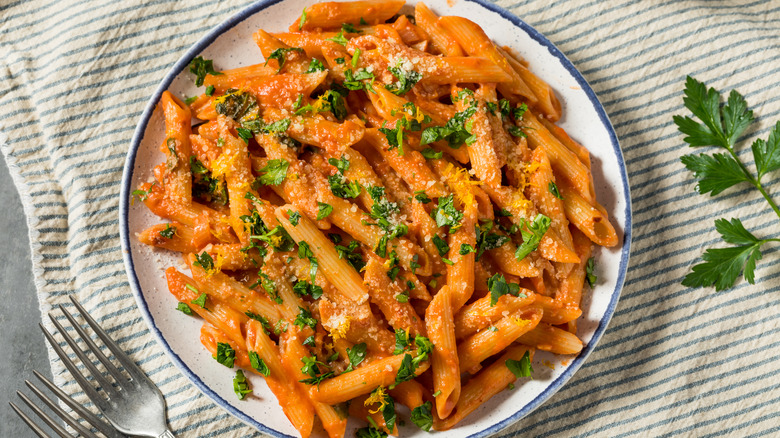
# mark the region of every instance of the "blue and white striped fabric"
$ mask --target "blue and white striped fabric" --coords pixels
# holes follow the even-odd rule
[[[759,235],[778,235],[777,219],[753,191],[738,188],[714,199],[694,193],[694,182],[678,158],[689,151],[671,121],[671,115],[684,113],[681,94],[686,73],[721,89],[739,88],[756,111],[759,120],[747,136],[764,135],[780,114],[780,3],[767,1],[503,0],[499,2],[551,39],[579,68],[603,102],[621,141],[631,180],[635,224],[632,258],[619,306],[602,342],[576,376],[539,410],[498,436],[759,436],[780,434],[780,257],[776,246],[769,249],[757,272],[760,285],[741,284],[727,292],[682,287],[679,282],[705,248],[719,242],[712,221],[720,217],[739,217]],[[144,324],[134,302],[123,268],[118,231],[119,183],[126,151],[145,102],[165,72],[200,35],[250,3],[245,0],[206,2],[167,0],[3,0],[0,5],[0,143],[29,217],[35,279],[43,312],[77,290],[79,297],[160,386],[167,398],[172,427],[183,436],[260,436],[208,401],[170,364]],[[79,393],[59,361],[52,356],[54,378],[68,392]],[[778,193],[777,179],[767,186]]]

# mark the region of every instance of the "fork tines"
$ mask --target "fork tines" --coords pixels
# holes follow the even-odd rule
[[[95,428],[109,438],[120,438],[125,437],[75,401],[45,377],[38,372],[34,371],[35,376],[62,401]],[[96,435],[82,425],[60,407],[40,389],[27,379],[25,383],[43,403],[82,436],[86,438],[98,438]],[[66,438],[72,437],[60,424],[23,393],[18,391],[18,395],[31,410],[48,426],[61,437]],[[46,438],[50,436],[15,404],[10,402],[12,408],[33,431],[39,437]]]

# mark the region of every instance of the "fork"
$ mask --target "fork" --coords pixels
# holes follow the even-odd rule
[[[46,387],[90,424],[108,438],[128,438],[80,405],[45,377],[37,371],[33,371],[36,376]],[[53,411],[63,420],[85,438],[98,438],[96,435],[76,421],[29,380],[25,380],[25,384]],[[18,395],[37,416],[61,437],[66,438],[72,437],[67,431],[47,414],[23,393],[17,390]],[[9,402],[10,406],[35,433],[39,438],[50,438],[42,429],[13,402]]]
[[[95,388],[79,370],[52,335],[39,323],[45,337],[87,396],[110,423],[119,431],[126,434],[156,438],[175,438],[174,434],[167,428],[165,401],[161,392],[136,364],[122,351],[110,337],[71,295],[70,299],[87,323],[108,348],[130,377],[129,379],[108,359],[72,315],[59,305],[61,311],[87,346],[86,352],[91,352],[113,379],[114,383],[104,376],[50,312],[49,317],[67,343],[91,375],[99,387]]]

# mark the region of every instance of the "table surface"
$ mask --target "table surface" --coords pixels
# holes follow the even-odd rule
[[[0,338],[0,367],[2,374],[0,381],[0,394],[4,398],[0,410],[0,437],[30,437],[35,436],[15,414],[7,403],[12,401],[18,405],[25,406],[15,391],[22,391],[32,399],[36,398],[24,384],[24,380],[37,381],[32,371],[37,370],[49,378],[51,373],[43,336],[37,325],[41,319],[38,301],[32,278],[28,231],[26,221],[18,193],[13,183],[3,156],[0,154],[0,230],[0,247],[2,251],[0,258],[0,296],[4,305],[0,307],[0,325],[3,334]],[[29,414],[34,415],[24,406],[23,410]]]

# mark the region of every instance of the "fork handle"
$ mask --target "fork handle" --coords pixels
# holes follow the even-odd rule
[[[176,438],[176,437],[170,430],[166,429],[163,433],[158,436],[158,438]]]

